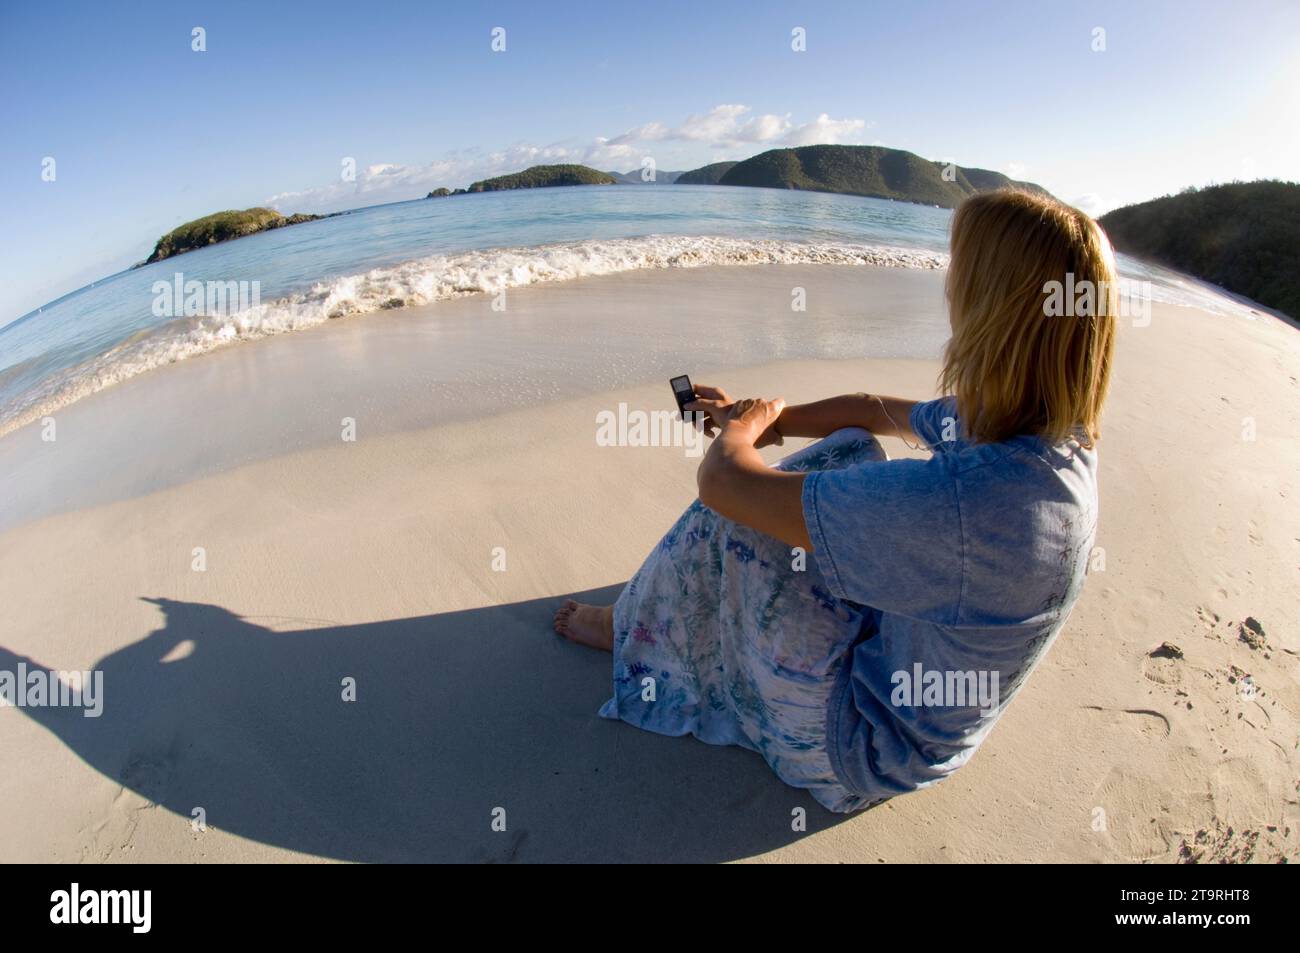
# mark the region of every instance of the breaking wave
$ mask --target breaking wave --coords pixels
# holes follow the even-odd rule
[[[929,269],[946,268],[947,255],[896,247],[829,242],[798,242],[706,236],[696,237],[650,236],[645,238],[593,240],[525,248],[502,248],[433,256],[315,283],[306,290],[230,314],[176,318],[135,334],[103,353],[41,379],[0,410],[0,436],[86,396],[157,367],[191,358],[234,343],[312,327],[331,319],[429,303],[474,294],[494,295],[508,289],[637,270],[771,264],[869,265]]]

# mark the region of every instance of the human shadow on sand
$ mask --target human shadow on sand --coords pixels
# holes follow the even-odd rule
[[[149,598],[164,612],[165,626],[102,660],[104,708],[98,719],[71,708],[22,708],[95,770],[173,813],[188,833],[194,808],[203,808],[209,827],[293,851],[352,861],[726,861],[769,851],[844,820],[778,780],[755,753],[655,735],[595,715],[612,690],[610,656],[567,643],[548,631],[556,598],[358,625],[320,625],[275,632],[214,605]],[[0,670],[37,664],[0,647]],[[573,596],[589,602],[611,602],[619,586]],[[807,832],[793,830],[794,808],[805,808]],[[355,678],[356,701],[344,701],[342,681]],[[505,831],[492,830],[495,809],[504,809]]]

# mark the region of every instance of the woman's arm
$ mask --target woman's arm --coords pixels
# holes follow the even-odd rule
[[[810,552],[812,545],[803,514],[802,493],[805,474],[769,468],[757,448],[782,441],[783,436],[823,437],[843,427],[858,426],[877,434],[916,439],[909,422],[914,401],[863,394],[848,395],[787,408],[781,398],[773,401],[750,399],[734,401],[720,388],[697,384],[698,399],[685,405],[684,409],[707,414],[706,429],[718,434],[696,473],[700,501],[723,516]]]
[[[735,402],[704,399],[687,405],[687,409],[707,412],[720,431],[700,465],[697,476],[700,501],[723,516],[807,551],[813,549],[803,515],[802,491],[805,474],[775,470],[765,463],[755,446],[784,408],[784,400],[767,401],[747,399]]]
[[[775,423],[775,432],[781,436],[824,437],[837,430],[846,427],[861,427],[878,436],[894,436],[915,442],[916,438],[910,427],[910,413],[916,402],[900,398],[859,393],[834,397],[810,403],[785,407]]]

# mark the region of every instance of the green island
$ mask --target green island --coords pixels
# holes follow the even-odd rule
[[[685,173],[677,179],[677,184],[711,184],[819,191],[888,199],[953,208],[971,194],[1012,185],[1047,195],[1039,185],[1013,180],[1001,173],[928,160],[907,151],[877,146],[815,145],[795,148],[771,150],[737,163],[716,163]]]
[[[466,191],[471,193],[518,189],[587,185],[615,185],[618,181],[608,174],[583,165],[572,164],[533,166],[521,172],[473,182]]]
[[[636,169],[626,172],[609,171],[605,172],[580,164],[533,166],[521,172],[478,181],[465,188],[450,189],[442,186],[427,193],[426,198],[441,198],[479,192],[578,185],[659,185],[673,184],[682,173],[678,171],[658,171],[653,179],[648,180],[642,177],[642,169]]]
[[[722,177],[740,162],[736,161],[724,161],[710,164],[691,171],[681,173],[678,177],[675,184],[710,185],[716,185]]]
[[[643,178],[643,170],[639,168],[626,172],[608,171],[607,174],[616,180],[617,184],[642,185],[662,185],[675,184],[682,172],[669,170],[656,170],[653,179]]]
[[[158,240],[152,253],[141,265],[148,264],[203,247],[286,226],[319,219],[327,216],[300,214],[285,216],[271,209],[259,207],[239,211],[231,210],[215,213],[186,223],[167,233]]]
[[[1300,184],[1269,180],[1195,188],[1111,211],[1099,219],[1116,249],[1181,271],[1300,319]]]
[[[504,175],[474,182],[467,188],[450,189],[443,187],[432,190],[425,196],[429,199],[447,197],[473,193],[564,186],[625,184],[624,178],[619,174],[607,173],[579,164],[536,165],[517,173]]]
[[[742,161],[716,162],[691,171],[657,173],[656,184],[745,186],[819,191],[898,200],[951,208],[973,193],[1012,185],[1047,195],[1039,185],[1016,181],[1001,173],[926,160],[907,151],[875,146],[821,145],[772,150]],[[425,197],[436,198],[479,192],[576,185],[643,184],[638,170],[627,172],[602,172],[584,165],[538,165],[519,172],[474,182],[466,189],[437,188]]]

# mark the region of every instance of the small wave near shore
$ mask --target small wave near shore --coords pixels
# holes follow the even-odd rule
[[[44,377],[0,407],[0,437],[91,394],[158,367],[194,357],[231,344],[313,327],[332,319],[430,303],[474,294],[497,295],[510,289],[639,270],[775,264],[824,264],[939,269],[947,266],[947,255],[901,247],[833,242],[802,242],[710,236],[654,236],[639,238],[596,240],[472,251],[426,257],[314,283],[308,289],[231,313],[182,316],[138,333],[94,357]]]

